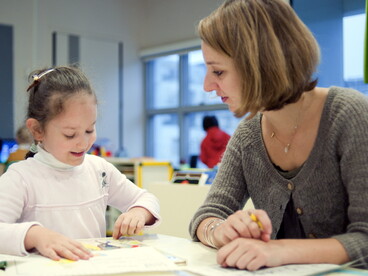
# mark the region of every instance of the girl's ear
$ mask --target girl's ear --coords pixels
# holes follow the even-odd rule
[[[26,120],[26,125],[29,130],[32,134],[34,138],[35,141],[42,141],[44,135],[40,124],[37,120],[33,118],[30,118]]]

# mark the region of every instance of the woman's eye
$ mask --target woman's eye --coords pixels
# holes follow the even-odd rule
[[[224,72],[222,71],[213,71],[213,72],[215,75],[219,76]]]

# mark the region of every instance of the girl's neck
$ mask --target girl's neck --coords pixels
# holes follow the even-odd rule
[[[73,168],[74,166],[67,164],[64,163],[58,160],[51,154],[44,149],[38,143],[37,148],[38,152],[35,154],[34,158],[39,161],[51,167],[58,169],[64,169],[64,170]]]

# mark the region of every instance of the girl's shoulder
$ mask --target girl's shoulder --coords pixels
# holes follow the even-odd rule
[[[113,164],[102,157],[90,154],[88,154],[85,156],[84,165],[86,166],[93,167],[96,169],[115,170],[116,170],[116,168]]]
[[[105,158],[98,156],[90,154],[86,154],[85,157],[84,163],[91,164],[91,165],[104,166],[109,166],[110,162],[108,162]]]
[[[32,158],[28,158],[28,159],[15,162],[11,163],[7,168],[7,169],[0,177],[1,179],[5,179],[5,182],[10,181],[21,182],[23,178],[24,179],[28,179],[33,177],[38,174],[39,171],[41,170],[37,161]]]
[[[12,162],[9,166],[7,170],[25,170],[35,168],[33,167],[37,164],[37,160],[36,163],[33,157],[32,159],[31,157],[24,160],[20,160],[15,162]]]

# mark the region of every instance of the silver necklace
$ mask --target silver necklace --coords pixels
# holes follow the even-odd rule
[[[284,153],[286,154],[290,151],[292,143],[297,132],[301,117],[302,109],[303,109],[304,95],[302,95],[301,105],[299,111],[295,125],[293,127],[293,133],[291,138],[289,142],[287,143],[285,143],[279,139],[274,130],[274,128],[271,122],[269,121],[270,124],[272,128],[271,136],[270,134],[271,139],[276,138],[280,144],[284,147]]]

